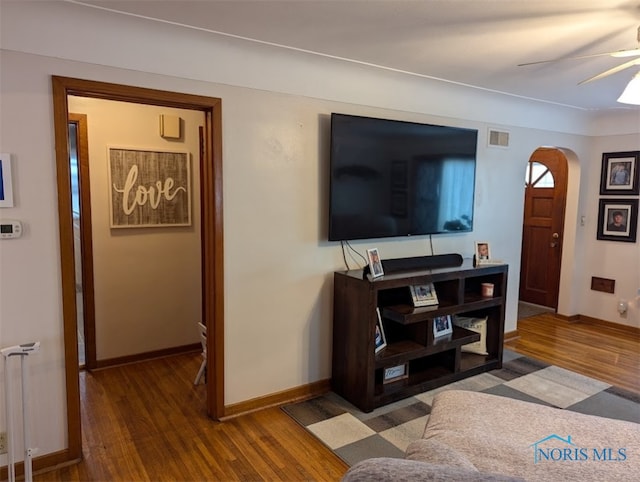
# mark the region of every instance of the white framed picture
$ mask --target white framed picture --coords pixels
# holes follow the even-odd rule
[[[384,275],[383,267],[380,258],[379,253],[377,248],[372,248],[367,250],[367,254],[369,267],[372,277],[375,278]]]
[[[383,374],[383,384],[392,383],[400,380],[407,379],[409,374],[408,371],[408,362],[400,365],[385,368]]]
[[[377,354],[387,346],[386,338],[379,308],[377,308],[376,311],[377,316],[376,320],[375,333],[375,353]]]
[[[475,254],[477,262],[481,264],[484,260],[485,263],[491,259],[490,252],[490,246],[488,242],[484,241],[479,241],[475,243]]]
[[[11,163],[11,156],[7,153],[2,153],[0,156],[0,207],[14,207],[13,195]]]
[[[438,300],[434,285],[433,283],[430,283],[422,285],[414,285],[410,286],[413,304],[415,307],[430,306],[438,304]]]
[[[436,338],[447,335],[452,334],[452,321],[450,315],[443,315],[433,319],[433,330],[434,338]]]

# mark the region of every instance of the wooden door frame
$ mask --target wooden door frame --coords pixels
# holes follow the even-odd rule
[[[69,461],[82,458],[81,417],[79,379],[74,247],[68,139],[68,95],[203,111],[205,115],[202,152],[200,153],[201,201],[202,309],[202,318],[212,336],[207,337],[207,412],[213,419],[221,419],[225,414],[224,399],[224,307],[222,163],[221,99],[216,98],[56,76],[52,76],[55,145],[56,157],[62,292],[63,328],[66,389],[68,448],[66,456]]]
[[[88,146],[88,133],[87,116],[83,114],[68,113],[68,124],[76,124],[77,138],[77,154],[80,207],[80,230],[81,234],[80,245],[82,264],[81,268],[82,284],[83,317],[85,348],[85,368],[90,370],[96,368],[97,361],[95,331],[95,309],[93,267],[93,259],[91,214],[90,173]]]

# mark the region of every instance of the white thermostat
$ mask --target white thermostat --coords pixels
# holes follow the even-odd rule
[[[0,220],[0,239],[4,239],[19,238],[22,234],[22,223],[17,220]]]

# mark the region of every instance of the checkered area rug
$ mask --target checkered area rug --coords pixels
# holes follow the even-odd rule
[[[442,391],[452,389],[478,391],[532,402],[578,412],[640,423],[640,395],[615,387],[603,382],[505,350],[503,361],[503,368],[472,377],[381,407],[370,413],[364,413],[334,393],[330,393],[314,399],[284,406],[283,410],[331,449],[350,466],[370,457],[389,457],[404,458],[404,452],[410,442],[421,437],[430,413],[433,396]]]

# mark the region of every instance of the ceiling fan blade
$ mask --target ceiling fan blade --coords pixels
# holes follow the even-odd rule
[[[580,85],[597,80],[598,80],[631,67],[635,65],[640,65],[640,58],[638,59],[634,59],[599,74],[588,79],[582,81],[577,84]]]
[[[631,57],[636,56],[640,56],[640,48],[635,49],[631,49],[595,54],[591,54],[579,56],[570,57],[547,60],[526,63],[518,64],[518,66],[524,66],[555,62],[570,60],[575,60],[598,57],[605,56],[609,56],[617,58]]]
[[[613,52],[609,55],[613,56],[611,57],[620,58],[636,56],[640,56],[640,48],[635,48],[637,49],[620,50],[622,51]]]
[[[553,59],[519,64],[517,66],[524,66],[569,60],[574,60],[606,56],[610,56],[616,58],[622,58],[640,56],[640,46],[634,49],[628,49],[596,54],[590,54],[578,56]],[[607,76],[635,65],[640,65],[640,59],[636,59],[621,65],[589,79],[582,81],[578,85],[600,79]],[[637,31],[637,40],[640,45],[640,25]]]

